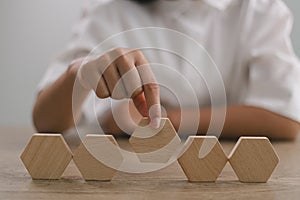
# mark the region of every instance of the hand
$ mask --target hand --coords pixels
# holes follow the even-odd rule
[[[109,97],[116,99],[130,98],[132,99],[137,110],[144,116],[148,116],[151,120],[150,125],[155,128],[158,128],[160,124],[161,112],[159,90],[159,86],[157,83],[153,73],[146,59],[141,51],[122,48],[118,48],[87,62],[81,65],[82,59],[78,61],[81,66],[78,71],[79,82],[87,89],[93,89],[99,98],[105,98]]]

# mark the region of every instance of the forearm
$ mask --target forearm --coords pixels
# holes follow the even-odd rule
[[[73,99],[73,93],[74,83],[76,78],[76,74],[77,70],[71,65],[68,70],[55,82],[51,85],[40,92],[37,98],[33,111],[33,121],[36,128],[38,132],[62,132],[74,125],[74,116],[78,116],[81,108],[82,103],[88,94],[88,92],[79,85],[81,84],[76,84],[76,89],[80,90],[77,95],[75,99]],[[73,103],[77,104],[72,106],[72,102]],[[72,109],[75,108],[75,110]]]
[[[229,106],[226,111],[226,115],[224,125],[222,132],[221,137],[230,138],[235,138],[243,135],[252,136],[256,136],[261,135],[269,137],[275,139],[295,139],[299,131],[299,124],[294,121],[271,112],[260,108],[247,106]],[[198,134],[204,134],[207,132],[211,117],[211,108],[204,108],[199,110],[200,116],[199,123]],[[174,125],[177,130],[180,123],[181,115],[180,110],[173,110],[168,113],[168,115]],[[183,132],[189,132],[188,128],[192,125],[183,127]],[[183,112],[196,112],[191,110],[187,110]],[[186,120],[189,121],[194,121],[192,120]]]

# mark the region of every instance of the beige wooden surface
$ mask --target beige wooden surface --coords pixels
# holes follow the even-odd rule
[[[189,181],[194,182],[214,182],[219,176],[226,164],[228,160],[226,155],[224,152],[222,147],[219,143],[217,138],[213,136],[190,136],[184,144],[184,148],[182,150],[183,154],[179,156],[178,161],[186,175]],[[199,152],[203,152],[201,156],[200,158]]]
[[[26,167],[29,173],[33,179],[60,179],[66,168],[69,164],[72,159],[72,153],[61,134],[34,134],[20,157],[22,161]]]
[[[300,142],[299,138],[296,142],[272,142],[280,158],[280,162],[268,183],[240,183],[229,165],[227,164],[216,183],[189,183],[183,173],[177,162],[168,167],[160,171],[140,175],[118,173],[111,182],[86,182],[81,178],[73,163],[70,165],[64,175],[64,179],[57,181],[32,181],[21,161],[19,157],[30,137],[33,130],[22,128],[1,128],[0,130],[1,135],[0,144],[0,199],[70,199],[74,200],[79,199],[219,199],[282,199],[286,200],[291,199],[299,199],[300,195]],[[228,156],[236,141],[220,141]],[[121,146],[126,146],[125,141],[119,141]]]
[[[82,177],[86,180],[97,180],[108,181],[112,179],[117,172],[114,168],[108,167],[113,166],[117,167],[120,166],[123,160],[122,154],[118,150],[117,148],[111,149],[110,146],[113,145],[118,145],[116,141],[112,135],[97,135],[87,135],[83,141],[83,143],[78,147],[74,153],[73,160],[77,167],[77,168],[81,173]],[[103,160],[103,157],[113,162],[108,166],[105,163],[103,163],[98,160]],[[100,158],[95,157],[95,153],[100,154]],[[85,147],[88,146],[88,149]]]
[[[169,161],[171,157],[174,153],[181,141],[173,126],[168,118],[162,118],[159,129],[154,129],[149,126],[149,118],[145,118],[140,121],[139,125],[132,134],[129,140],[129,142],[134,152],[138,153],[137,155],[141,162],[165,163]],[[164,147],[162,151],[162,147]]]
[[[231,152],[229,156],[229,162],[241,182],[250,182],[254,183],[263,182],[267,182],[269,178],[272,174],[279,162],[279,158],[276,152],[271,143],[267,137],[240,137],[238,141]]]

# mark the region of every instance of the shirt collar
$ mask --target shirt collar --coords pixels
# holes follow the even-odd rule
[[[201,0],[203,1],[207,4],[211,6],[220,10],[225,10],[229,5],[232,1],[233,0]]]
[[[201,2],[206,4],[210,6],[219,10],[225,10],[230,4],[233,0],[187,0],[158,0],[160,1],[158,9],[161,10],[161,9],[165,12],[167,11],[168,14],[173,13],[178,14],[187,9],[194,3],[199,3]]]

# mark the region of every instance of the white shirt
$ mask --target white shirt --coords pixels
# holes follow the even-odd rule
[[[159,0],[154,4],[143,6],[128,0],[95,0],[89,2],[83,11],[81,19],[75,28],[73,40],[64,53],[53,62],[39,85],[40,90],[52,83],[65,71],[72,60],[87,54],[100,43],[111,36],[120,32],[136,28],[149,27],[160,27],[175,30],[187,35],[204,46],[220,71],[225,88],[227,103],[260,107],[294,120],[300,122],[300,64],[293,51],[290,39],[290,34],[292,26],[292,19],[290,11],[282,1],[278,0],[182,0],[175,1]],[[192,84],[201,106],[209,106],[209,94],[203,81],[195,79],[192,71],[185,70],[183,63],[168,56],[146,56],[149,62],[156,62],[172,66],[185,76]],[[110,99],[98,99],[92,92],[83,106],[81,124],[91,127],[97,127],[94,116],[101,116],[110,104]],[[136,40],[142,44],[148,44],[160,41],[170,48],[175,42],[168,39],[169,35],[159,34],[154,37],[147,37],[147,35],[136,35]],[[183,42],[178,41],[175,48],[179,48],[187,54],[193,54]],[[119,47],[125,44],[128,48],[133,48],[135,44],[117,40],[111,47]],[[163,102],[174,103],[170,95],[165,91],[161,97]],[[204,67],[202,72],[204,77],[212,78]]]

